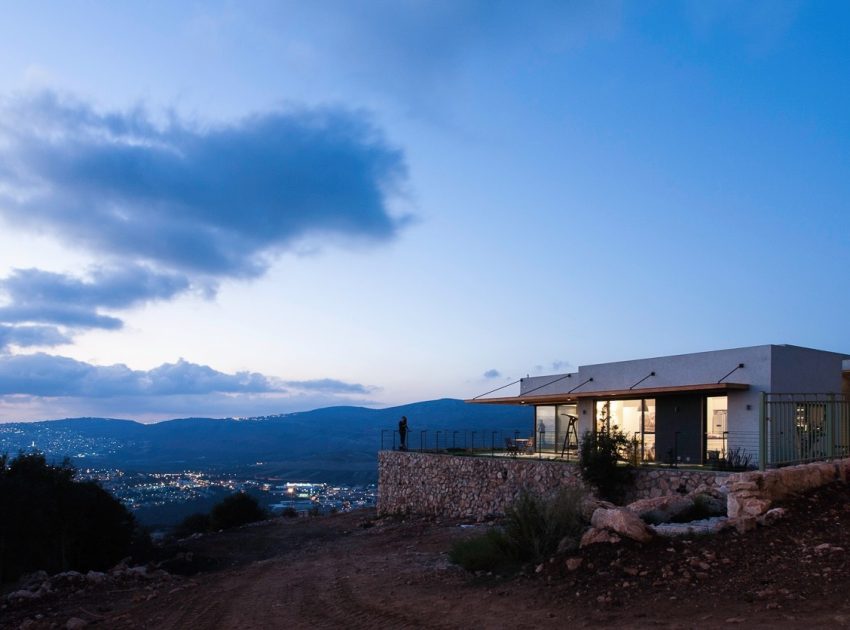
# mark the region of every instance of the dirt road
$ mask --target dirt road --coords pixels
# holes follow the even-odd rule
[[[509,579],[470,575],[449,563],[446,555],[452,541],[481,531],[484,526],[461,527],[459,523],[381,519],[363,512],[312,519],[279,520],[184,542],[177,558],[164,566],[171,571],[191,574],[124,584],[94,585],[48,596],[42,603],[7,607],[2,613],[1,627],[62,628],[72,616],[102,628],[216,628],[220,629],[313,628],[561,628],[565,627],[668,628],[710,628],[740,625],[749,628],[850,627],[848,555],[850,551],[850,488],[837,486],[791,502],[789,518],[772,527],[741,535],[732,533],[689,541],[658,541],[645,545],[597,545],[581,551],[581,567],[569,572],[564,558],[556,558],[531,575]]]

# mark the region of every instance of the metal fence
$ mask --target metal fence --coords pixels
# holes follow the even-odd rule
[[[381,450],[404,450],[415,452],[486,455],[497,457],[533,457],[541,459],[553,458],[570,460],[578,458],[576,448],[553,448],[535,449],[535,438],[527,431],[498,429],[494,430],[481,429],[473,430],[432,429],[408,431],[403,449],[399,431],[394,429],[383,429],[381,433]]]
[[[839,394],[764,394],[762,403],[759,452],[760,468],[773,467],[848,456],[850,452],[850,401],[847,396]]]

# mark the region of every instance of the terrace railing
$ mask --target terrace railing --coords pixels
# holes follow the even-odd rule
[[[847,396],[839,394],[764,394],[762,398],[759,453],[760,468],[773,467],[850,456],[850,401]]]
[[[529,431],[497,429],[493,430],[489,429],[426,429],[406,432],[406,451],[417,452],[459,454],[498,457],[535,457],[541,459],[551,458],[564,459],[577,459],[577,449],[567,449],[563,453],[561,448],[535,449],[535,440]],[[402,445],[399,431],[394,429],[383,429],[381,433],[381,450],[400,450]]]

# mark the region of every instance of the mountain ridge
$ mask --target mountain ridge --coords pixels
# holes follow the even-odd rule
[[[234,469],[256,466],[258,462],[275,462],[283,466],[290,462],[320,466],[348,462],[356,469],[373,464],[383,436],[385,447],[391,447],[393,432],[401,415],[409,416],[411,446],[416,447],[422,437],[433,431],[451,432],[457,441],[466,432],[500,431],[530,433],[533,425],[533,411],[524,407],[470,405],[458,399],[442,398],[380,409],[343,405],[277,415],[242,418],[176,418],[148,424],[126,419],[86,417],[0,424],[0,453],[36,448],[55,458],[69,456],[79,464],[146,470],[161,470],[191,466],[207,468]]]

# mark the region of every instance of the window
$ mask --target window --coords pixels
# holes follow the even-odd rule
[[[558,405],[557,410],[557,430],[556,447],[562,451],[577,451],[579,443],[578,428],[577,426],[578,416],[577,404],[569,404],[565,405]]]
[[[655,399],[635,399],[626,400],[595,401],[596,430],[621,430],[631,439],[635,439],[638,452],[637,456],[640,461],[655,461]]]
[[[727,420],[728,412],[728,398],[725,396],[706,397],[706,461],[713,461],[726,456],[726,443],[728,428]]]
[[[536,406],[536,420],[535,425],[536,433],[535,437],[537,448],[541,450],[554,450],[557,438],[556,431],[556,406]]]

